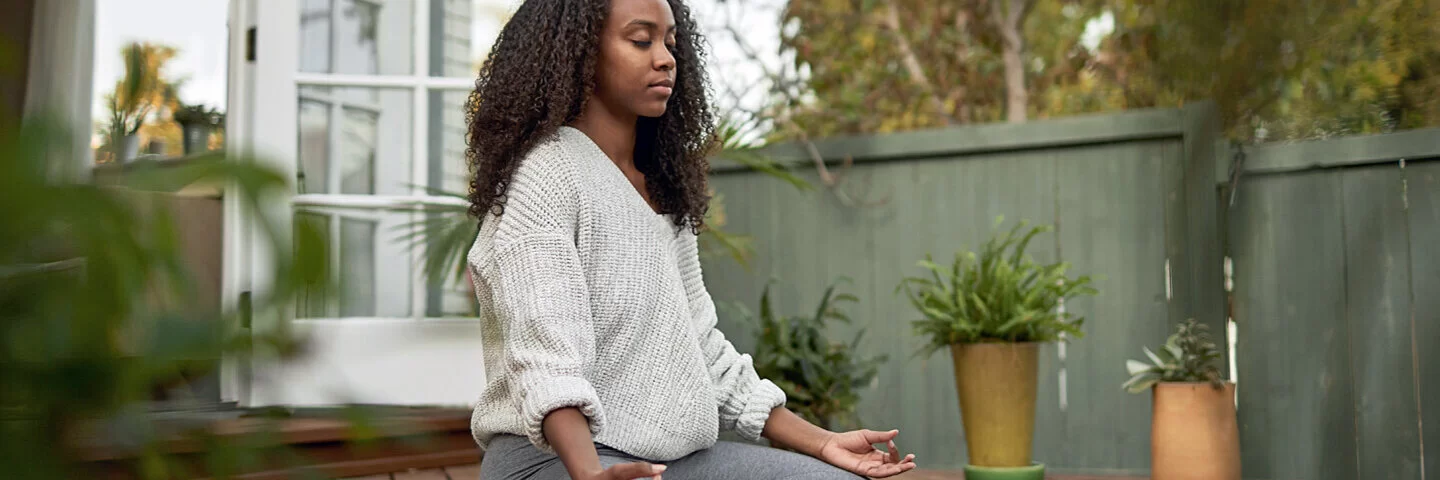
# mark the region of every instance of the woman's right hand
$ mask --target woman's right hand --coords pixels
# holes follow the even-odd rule
[[[645,462],[634,462],[614,465],[584,479],[587,480],[624,480],[647,479],[652,478],[656,480],[661,480],[661,474],[667,467],[663,465],[656,465]]]

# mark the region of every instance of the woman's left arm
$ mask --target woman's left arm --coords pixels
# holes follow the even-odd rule
[[[894,441],[898,433],[897,429],[884,432],[868,430],[857,430],[840,433],[829,432],[810,423],[784,407],[778,407],[772,411],[761,435],[772,442],[824,461],[830,464],[856,474],[874,478],[890,477],[915,468],[913,453],[902,458]],[[885,444],[887,449],[883,451],[874,447],[875,444]]]
[[[785,394],[769,380],[760,379],[755,373],[750,356],[737,353],[733,346],[715,326],[717,322],[714,303],[704,285],[695,235],[687,235],[684,251],[680,252],[680,268],[694,320],[698,323],[701,344],[712,378],[721,394],[720,417],[722,428],[734,430],[749,440],[765,438],[854,473],[878,478],[898,474],[914,468],[913,455],[901,458],[893,442],[898,431],[876,432],[867,430],[833,433],[815,426],[784,407]],[[872,446],[877,443],[888,443],[889,453],[879,451]]]
[[[835,434],[812,424],[795,414],[787,408],[782,406],[772,410],[765,424],[762,435],[773,444],[777,444],[807,455],[819,458],[823,448]]]

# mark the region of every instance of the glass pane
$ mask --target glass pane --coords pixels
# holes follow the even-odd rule
[[[304,0],[301,9],[300,71],[307,72],[369,75],[403,75],[411,73],[413,64],[413,3],[409,0]]]
[[[331,60],[329,44],[332,33],[331,22],[331,0],[301,0],[300,11],[300,71],[304,72],[325,73],[330,71]]]
[[[371,194],[375,192],[374,181],[375,159],[377,150],[378,130],[380,118],[379,112],[362,108],[344,107],[343,136],[340,146],[342,176],[340,194]]]
[[[339,248],[340,260],[338,267],[340,312],[341,317],[366,316],[375,316],[377,311],[376,292],[377,285],[376,268],[376,222],[343,218],[341,222],[341,236]],[[394,316],[408,316],[408,307],[402,311],[389,313]],[[398,296],[408,298],[408,291]]]
[[[432,0],[430,9],[430,76],[474,77],[505,22],[513,12],[516,2],[512,0]]]
[[[298,177],[299,193],[327,193],[330,126],[329,102],[306,99],[308,95],[302,93],[298,115],[300,125],[298,129],[299,160]],[[309,97],[311,98],[323,98],[323,93]]]
[[[302,193],[318,193],[408,195],[412,193],[412,127],[414,123],[410,89],[402,89],[301,87],[299,102],[299,174],[303,176]]]
[[[323,317],[329,315],[329,303],[332,293],[326,285],[320,285],[315,287],[305,289],[298,294],[296,302],[296,318],[304,318]],[[303,225],[308,228],[312,228],[323,234],[325,238],[330,239],[330,216],[312,213],[297,213],[294,218],[297,230]]]
[[[464,109],[469,91],[434,91],[430,93],[429,120],[430,132],[427,186],[464,197],[468,191],[469,171],[465,156],[467,128]],[[426,315],[434,317],[476,316],[475,299],[467,280],[452,281],[453,277],[447,273],[442,282],[427,282]],[[431,219],[439,225],[466,225],[472,222],[462,210],[435,215]],[[457,243],[451,242],[449,247],[468,251],[469,241]]]
[[[409,243],[400,235],[411,222],[411,214],[402,212],[360,213],[336,208],[308,207],[306,211],[295,213],[296,223],[305,222],[322,232],[330,249],[333,262],[331,288],[318,287],[302,293],[297,300],[296,318],[378,317],[405,318],[412,316],[412,280],[415,268],[412,264]]]
[[[91,130],[73,132],[86,137],[96,163],[104,165],[96,174],[108,174],[119,165],[142,158],[169,159],[224,149],[228,77],[228,0],[125,0],[121,1],[92,1],[94,26],[87,35],[66,37],[75,41],[93,34],[93,57],[51,59],[35,64],[37,81],[54,81],[54,77],[79,65],[53,69],[65,62],[91,61],[90,97],[74,100],[90,102]],[[6,35],[22,41],[14,46],[23,49],[30,28],[14,29],[30,24],[27,12],[46,4],[70,5],[78,2],[49,0],[2,3],[0,16],[15,19]],[[1,73],[7,86],[12,74],[24,79],[24,56],[13,56],[9,42],[4,45],[7,60],[0,60],[5,67],[22,67]],[[127,78],[148,80],[138,83],[137,102],[111,102],[123,89]],[[13,98],[7,96],[1,102],[18,107],[23,103],[23,95]],[[58,26],[35,24],[33,29],[50,29]],[[22,59],[19,65],[11,65],[11,59]]]
[[[430,175],[426,183],[431,187],[462,195],[468,191],[468,179],[469,168],[466,158],[466,134],[468,129],[464,108],[470,92],[466,91],[431,91],[428,124],[430,128],[428,170]]]

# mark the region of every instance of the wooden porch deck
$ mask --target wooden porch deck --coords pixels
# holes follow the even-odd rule
[[[372,427],[383,434],[362,446],[349,443],[354,433],[348,421],[324,410],[296,413],[294,417],[280,421],[278,433],[284,443],[310,461],[306,468],[324,477],[350,480],[478,480],[480,451],[475,447],[469,431],[470,412],[466,410],[394,408],[374,419]],[[75,445],[91,474],[87,478],[124,480],[138,478],[133,460],[137,452],[108,442],[105,436],[93,432],[75,439]],[[259,419],[231,414],[222,419],[190,419],[189,425],[203,424],[221,438],[240,438],[264,423]],[[163,433],[162,450],[179,456],[182,462],[203,470],[203,445],[176,432]],[[236,474],[247,480],[277,480],[291,477],[293,470],[266,462]],[[904,480],[964,480],[963,472],[954,470],[916,470],[893,478]],[[1049,475],[1048,480],[1143,480],[1139,477],[1066,475]]]
[[[353,477],[347,480],[474,480],[480,479],[478,464],[429,469],[359,477]],[[959,471],[931,470],[915,470],[892,478],[899,480],[964,480],[964,474]],[[1047,480],[1146,480],[1142,477],[1092,476],[1048,475]]]

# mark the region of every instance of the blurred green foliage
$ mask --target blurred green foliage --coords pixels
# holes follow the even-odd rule
[[[266,215],[260,206],[290,189],[285,177],[248,158],[227,158],[219,154],[164,168],[138,163],[127,173],[124,185],[107,186],[76,178],[61,167],[73,134],[48,117],[35,116],[19,128],[0,129],[0,301],[0,439],[0,469],[7,478],[84,478],[78,464],[87,448],[98,446],[132,457],[137,478],[187,478],[197,472],[185,472],[160,446],[166,435],[177,434],[174,422],[165,423],[149,412],[152,389],[184,380],[183,375],[213,371],[221,357],[243,361],[257,350],[284,357],[296,353],[299,345],[280,321],[263,330],[226,329],[245,324],[237,315],[276,316],[299,289],[328,281],[323,237],[299,224],[292,232],[280,226],[289,219]],[[258,240],[274,251],[274,285],[245,308],[227,313],[198,304],[191,268],[182,260],[180,226],[157,198],[194,183],[234,186],[224,201],[243,203],[254,216]],[[262,425],[251,437],[219,441],[201,428],[188,433],[204,445],[209,474],[223,476],[257,460],[256,453],[277,446],[274,429]]]

